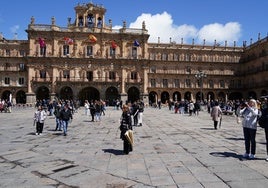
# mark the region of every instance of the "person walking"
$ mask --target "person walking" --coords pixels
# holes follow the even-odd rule
[[[42,106],[38,106],[38,108],[36,112],[34,114],[34,119],[36,126],[36,135],[42,135],[44,124],[44,122],[47,116],[47,114],[43,108]]]
[[[218,125],[219,117],[220,119],[222,115],[222,111],[220,107],[219,108],[219,104],[216,100],[215,103],[215,104],[212,108],[210,114],[211,112],[211,116],[214,123],[214,129],[216,130]]]
[[[61,131],[62,131],[61,128],[61,121],[60,117],[61,113],[60,115],[61,107],[62,106],[58,105],[55,107],[54,113],[53,111],[55,118],[56,122],[56,126],[55,131],[58,131],[56,130]]]
[[[239,108],[239,115],[243,116],[242,121],[243,131],[245,143],[245,149],[246,151],[243,156],[245,158],[253,159],[255,158],[256,148],[256,142],[255,137],[256,139],[257,123],[257,119],[259,114],[258,111],[257,107],[257,103],[255,99],[250,99],[250,100],[247,104],[247,102],[242,103]]]
[[[144,106],[144,102],[142,101],[141,100],[138,104],[138,126],[142,126],[143,118]]]
[[[73,119],[72,113],[71,112],[68,106],[68,104],[65,104],[63,109],[60,112],[60,117],[62,124],[64,137],[65,136],[67,135],[67,131],[69,123],[70,120]]]
[[[123,150],[124,154],[129,154],[132,150],[133,149],[131,144],[127,138],[125,134],[128,130],[132,130],[131,120],[131,116],[130,111],[128,105],[124,104],[122,108],[122,113],[120,121],[120,127],[119,127],[121,132],[120,135],[120,137],[123,141]]]
[[[90,112],[91,116],[91,121],[94,122],[95,120],[96,106],[96,102],[92,100],[91,101],[89,105]]]

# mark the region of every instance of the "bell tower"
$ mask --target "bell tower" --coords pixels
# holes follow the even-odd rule
[[[76,16],[74,25],[76,26],[74,27],[82,27],[92,29],[97,28],[101,29],[101,28],[105,27],[105,16],[106,10],[103,6],[97,5],[91,4],[93,3],[89,3],[87,4],[78,4],[75,8]]]

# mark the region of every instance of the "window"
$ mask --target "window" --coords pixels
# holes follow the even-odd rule
[[[6,49],[6,56],[10,56],[10,50],[8,49]]]
[[[220,80],[220,88],[224,88],[225,86],[224,80]]]
[[[151,72],[152,73],[156,73],[156,68],[157,67],[153,66],[150,68]]]
[[[102,18],[100,17],[98,18],[97,27],[100,28],[102,27]]]
[[[116,75],[115,72],[110,71],[109,74],[109,79],[111,80],[115,80],[116,79]]]
[[[133,47],[132,50],[132,58],[137,59],[137,47]]]
[[[167,54],[162,54],[162,60],[166,61],[167,59]]]
[[[87,71],[87,75],[86,76],[88,77],[85,77],[89,80],[87,81],[92,81],[93,79],[93,72],[91,71]]]
[[[5,85],[9,85],[10,83],[10,78],[9,77],[5,77]]]
[[[70,71],[68,70],[64,70],[63,73],[63,78],[65,78],[69,79],[70,77]]]
[[[5,70],[10,70],[11,68],[11,67],[10,63],[6,63],[5,66]]]
[[[19,65],[19,69],[20,71],[24,71],[25,70],[25,66],[24,63],[20,63]]]
[[[155,79],[151,79],[151,87],[156,87],[156,80]]]
[[[81,27],[83,26],[83,16],[79,16],[78,21],[78,26]]]
[[[93,28],[94,27],[93,14],[88,14],[87,20],[88,24],[89,29],[90,28]]]
[[[44,70],[40,70],[40,78],[46,78],[46,71]]]
[[[214,88],[214,85],[213,80],[209,80],[209,88]]]
[[[167,88],[168,86],[168,80],[167,79],[163,79],[163,87]]]
[[[63,55],[69,55],[69,45],[64,45],[63,48]]]
[[[115,56],[116,49],[111,47],[110,48],[110,56]]]
[[[20,56],[25,56],[25,51],[24,50],[20,50],[20,52],[19,50]]]
[[[93,46],[87,46],[87,56],[89,56],[93,55]]]
[[[20,77],[19,80],[19,85],[24,85],[24,77]]]
[[[176,88],[180,88],[180,83],[179,79],[174,79],[174,87]]]
[[[132,80],[136,80],[137,78],[137,72],[131,72],[131,78]]]
[[[186,79],[186,87],[191,87],[191,80],[190,79]]]

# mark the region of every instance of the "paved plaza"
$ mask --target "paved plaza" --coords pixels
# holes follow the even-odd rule
[[[85,115],[83,107],[74,114],[74,118],[69,127],[67,136],[63,136],[61,132],[55,130],[55,118],[50,116],[46,119],[43,135],[36,137],[33,122],[33,116],[35,109],[30,107],[22,109],[13,109],[13,113],[0,113],[0,187],[14,188],[20,187],[27,188],[48,187],[69,188],[73,187],[90,188],[173,188],[179,187],[186,188],[225,188],[229,187],[240,188],[268,188],[268,164],[265,160],[266,154],[264,131],[258,127],[257,136],[257,151],[255,160],[248,160],[241,158],[244,151],[244,142],[241,125],[237,124],[234,116],[223,116],[223,121],[220,129],[214,130],[212,120],[206,111],[200,112],[199,116],[193,116],[176,114],[166,108],[159,109],[146,107],[144,114],[142,127],[134,127],[134,151],[125,156],[122,151],[123,143],[120,139],[119,122],[121,111],[108,107],[105,114],[100,122],[91,122],[91,117]]]

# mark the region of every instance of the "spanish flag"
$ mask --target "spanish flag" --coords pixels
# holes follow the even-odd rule
[[[97,40],[97,39],[94,35],[90,34],[89,37],[90,42],[91,42],[95,43]]]
[[[115,41],[113,40],[111,43],[111,45],[112,49],[116,49],[117,45]]]
[[[72,45],[73,43],[73,39],[72,39],[68,37],[64,37],[63,40],[64,40],[66,45],[69,44],[67,45]]]

